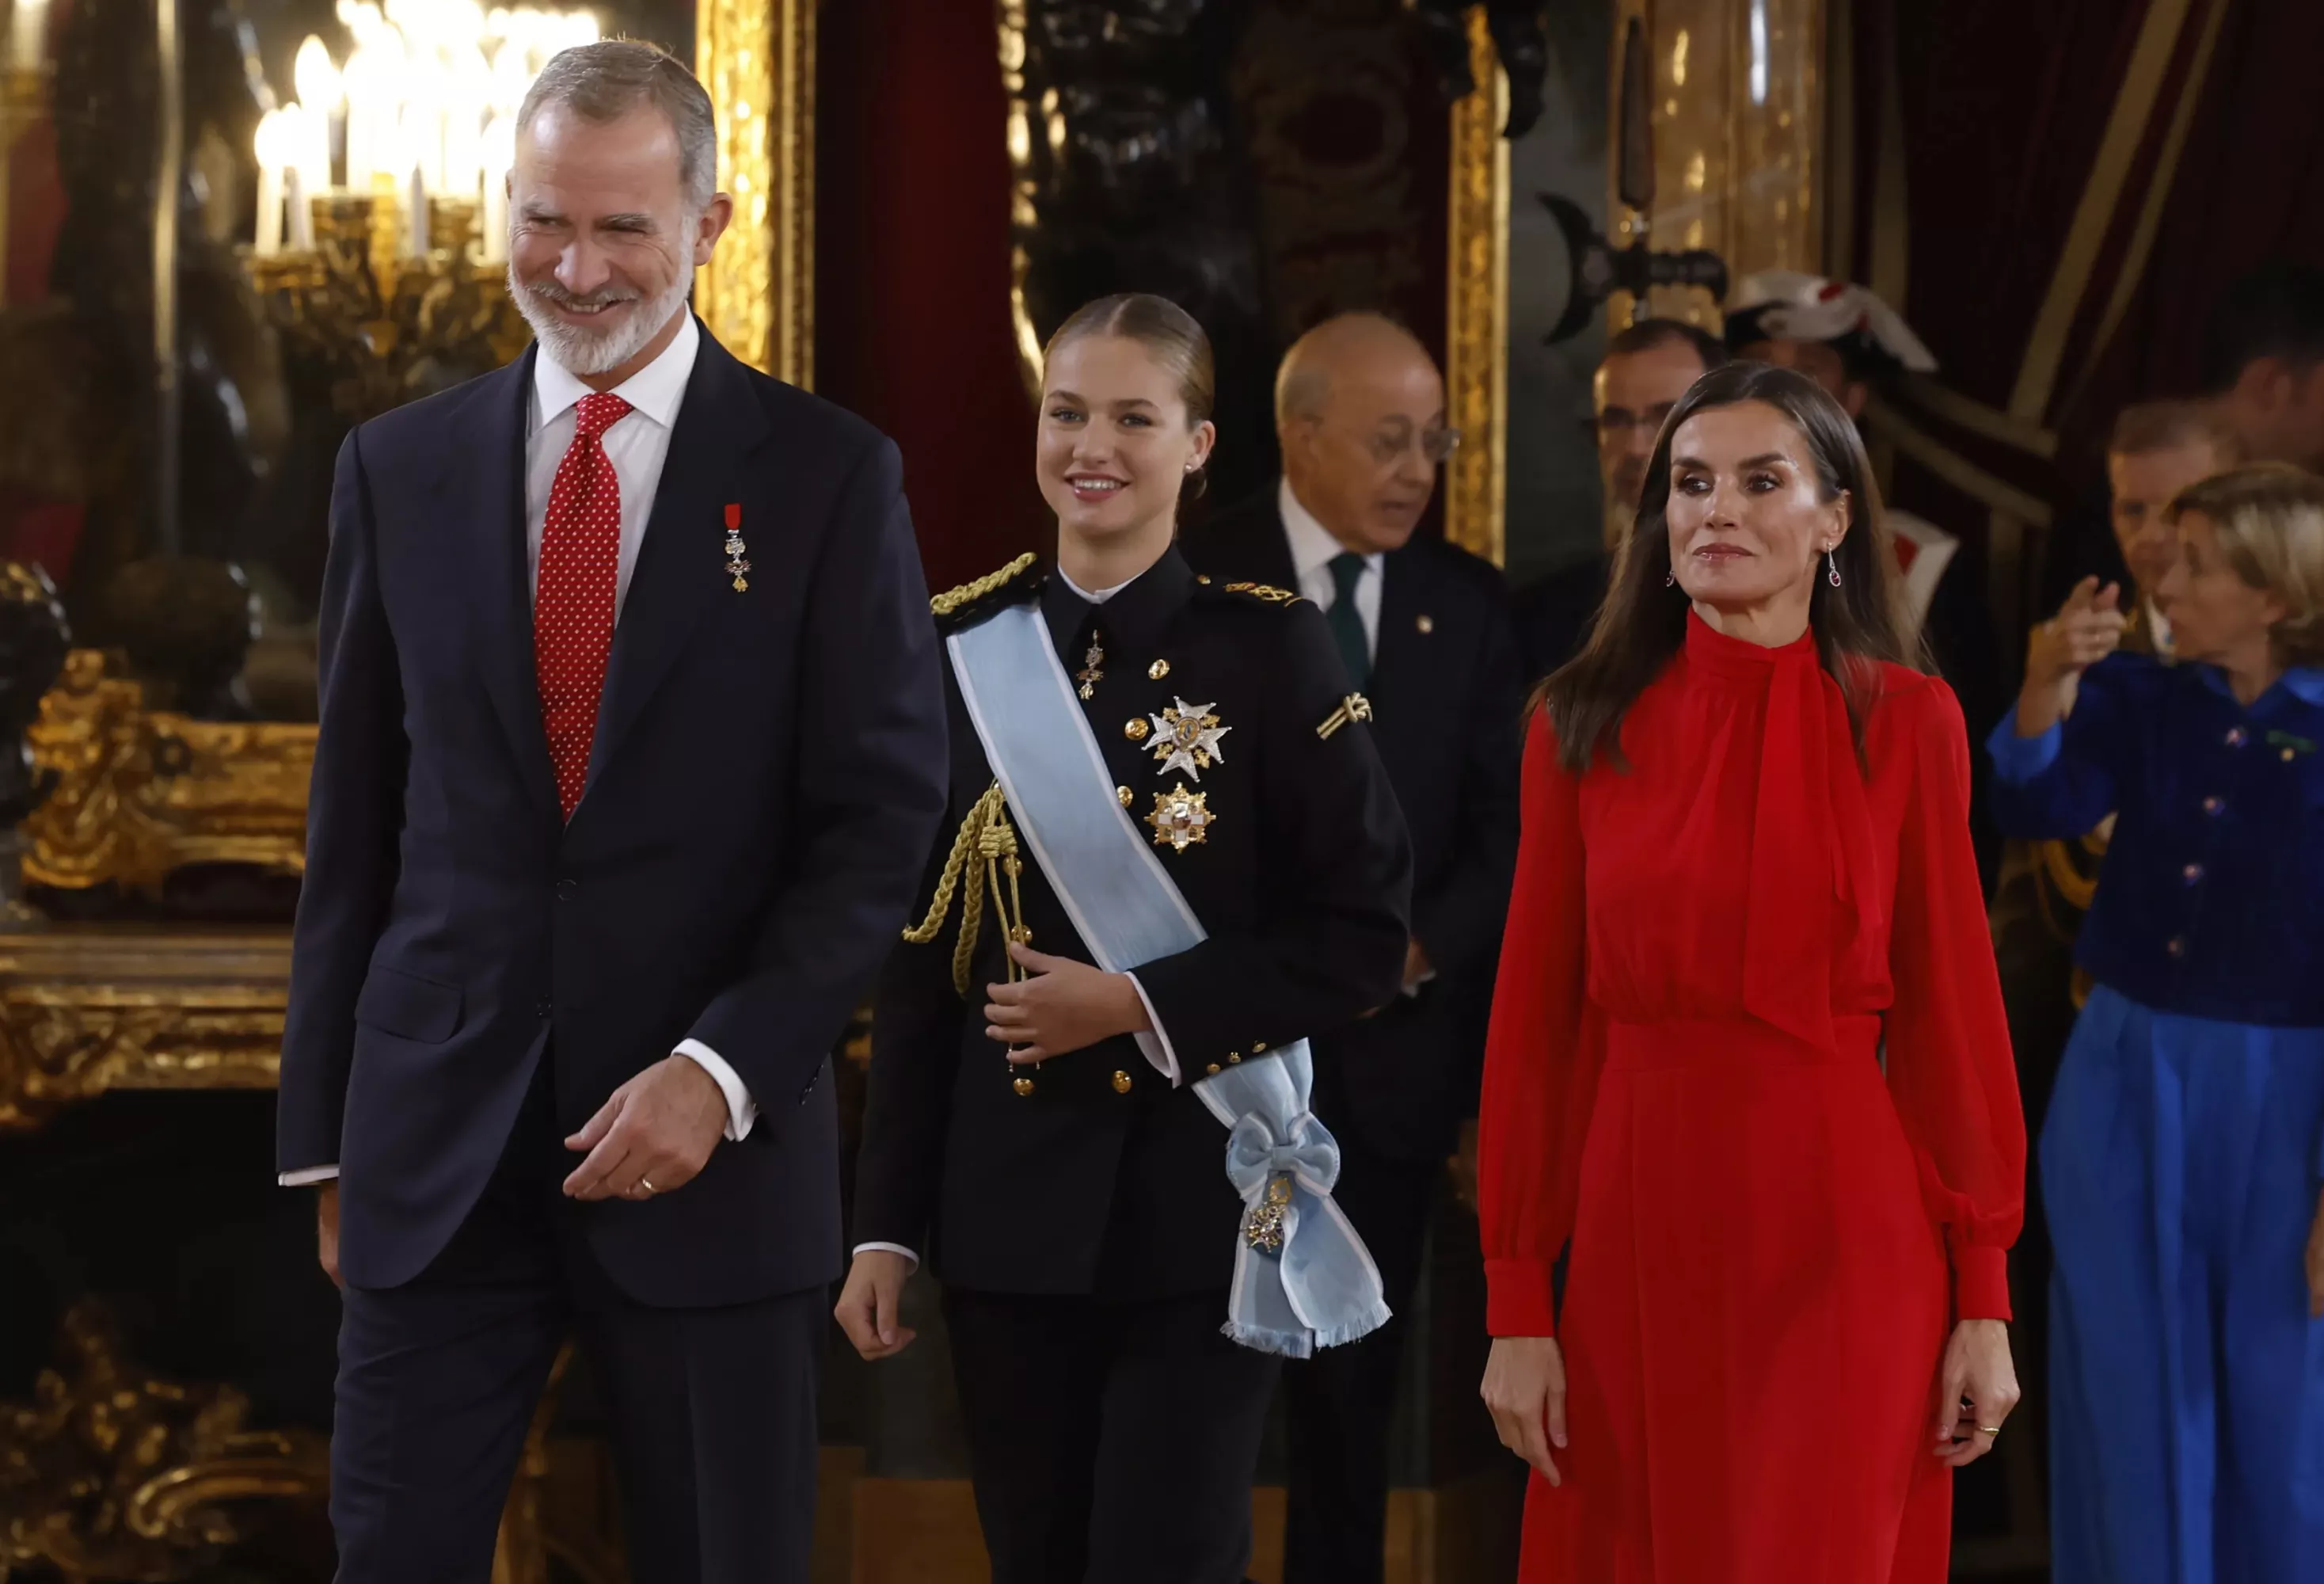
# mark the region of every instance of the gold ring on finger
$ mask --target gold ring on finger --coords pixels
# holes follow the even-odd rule
[[[641,1176],[638,1181],[638,1187],[641,1189],[646,1195],[650,1196],[659,1191],[648,1178]]]
[[[1988,1426],[1979,1425],[1976,1427],[1978,1433],[1996,1439],[2001,1431],[2001,1426]]]

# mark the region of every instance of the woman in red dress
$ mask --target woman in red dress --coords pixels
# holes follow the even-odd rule
[[[1951,1472],[1987,1451],[2018,1396],[2007,1338],[2006,1253],[2021,1223],[2024,1129],[1968,822],[1969,740],[1951,691],[1904,662],[1877,496],[1853,425],[1821,390],[1790,371],[1738,363],[1700,380],[1664,425],[1635,528],[1588,648],[1546,683],[1526,752],[1524,838],[1492,1019],[1484,1093],[1480,1194],[1494,1343],[1482,1389],[1504,1442],[1532,1464],[1522,1579],[1533,1584],[1931,1584],[1947,1575]],[[1571,1241],[1561,1316],[1551,1269]]]

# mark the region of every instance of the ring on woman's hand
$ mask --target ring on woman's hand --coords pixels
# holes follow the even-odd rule
[[[648,1196],[653,1195],[659,1191],[649,1180],[641,1176],[638,1181],[637,1186]]]
[[[1978,1433],[1997,1438],[2001,1431],[2001,1426],[1987,1426],[1979,1425],[1976,1427]]]

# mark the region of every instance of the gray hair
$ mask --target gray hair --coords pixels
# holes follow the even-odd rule
[[[694,74],[670,54],[650,43],[627,40],[606,40],[567,48],[551,57],[526,95],[518,114],[517,131],[521,136],[544,107],[556,106],[597,125],[614,121],[646,104],[667,118],[678,137],[682,198],[690,214],[706,209],[716,190],[717,147],[715,115],[709,96]]]

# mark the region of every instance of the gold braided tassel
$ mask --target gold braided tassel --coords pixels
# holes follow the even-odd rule
[[[979,938],[984,894],[989,891],[1006,938],[1029,943],[1030,932],[1023,926],[1019,879],[1021,869],[1017,836],[1007,817],[1005,798],[997,782],[973,805],[958,829],[927,913],[919,924],[904,931],[903,940],[913,944],[928,944],[939,937],[956,893],[962,895],[962,922],[951,963],[955,993],[968,997],[973,954]],[[1007,972],[1011,982],[1023,976],[1012,961]],[[1006,879],[1008,895],[1003,898],[1001,883]]]
[[[1016,558],[1002,569],[930,597],[931,614],[939,616],[945,616],[997,590],[1036,564],[1038,557],[1028,551]]]

